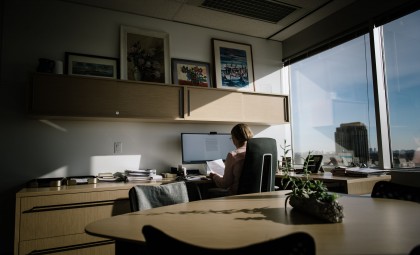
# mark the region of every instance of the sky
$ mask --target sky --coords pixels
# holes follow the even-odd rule
[[[420,138],[420,115],[418,113],[420,109],[419,96],[420,98],[420,49],[419,45],[420,37],[420,30],[417,25],[420,24],[420,11],[385,25],[384,28],[386,59],[387,82],[389,103],[392,145],[393,149],[415,149],[420,145],[415,142],[415,137]]]

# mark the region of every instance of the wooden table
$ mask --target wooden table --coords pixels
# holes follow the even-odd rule
[[[144,225],[152,225],[181,240],[202,246],[216,248],[230,248],[243,246],[286,235],[298,231],[303,231],[312,235],[316,243],[316,252],[323,255],[334,254],[408,254],[413,247],[420,243],[420,222],[417,217],[420,213],[420,204],[414,202],[346,195],[341,196],[338,201],[344,206],[344,218],[342,223],[324,223],[312,217],[293,210],[291,206],[284,208],[285,194],[289,191],[277,191],[264,193],[251,194],[204,200],[174,205],[121,215],[97,221],[87,225],[85,229],[87,233],[117,240],[117,247],[122,245],[126,242],[139,244],[144,244],[144,238],[140,231]]]
[[[327,187],[329,191],[347,194],[360,195],[367,194],[371,194],[372,189],[376,182],[385,180],[386,181],[391,181],[391,175],[385,175],[362,177],[333,176],[329,171],[324,173],[312,174],[308,175],[310,179],[322,181]],[[276,174],[276,185],[281,187],[280,179],[285,175],[280,174]],[[303,177],[303,174],[295,174],[291,176]]]

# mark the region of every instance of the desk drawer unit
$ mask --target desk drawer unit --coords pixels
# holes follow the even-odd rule
[[[97,191],[94,189],[80,189],[76,192],[53,192],[55,194],[41,193],[35,196],[20,196],[16,202],[16,213],[15,254],[114,254],[114,242],[108,239],[94,237],[86,234],[84,229],[87,224],[97,220],[129,212],[130,208],[128,197],[128,189],[103,190]]]

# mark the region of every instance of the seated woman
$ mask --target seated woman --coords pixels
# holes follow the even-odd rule
[[[241,123],[234,126],[231,131],[232,141],[236,148],[235,150],[228,153],[225,162],[225,167],[224,174],[225,175],[221,176],[216,173],[211,172],[210,177],[218,188],[222,188],[227,190],[224,195],[233,195],[237,194],[237,191],[240,177],[242,172],[245,156],[246,151],[247,141],[253,137],[253,133],[248,125]]]

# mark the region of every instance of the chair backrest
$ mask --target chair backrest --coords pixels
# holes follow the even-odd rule
[[[378,181],[374,186],[372,190],[371,197],[378,198],[384,198],[413,201],[420,203],[420,188],[418,187],[409,186],[396,183],[394,183],[391,181]]]
[[[409,255],[420,255],[420,244],[416,246],[410,251]]]
[[[186,254],[215,255],[245,255],[250,254],[257,255],[255,254],[290,255],[315,255],[315,242],[312,236],[304,232],[298,232],[263,242],[242,247],[227,249],[214,249],[201,247],[181,241],[170,236],[158,229],[149,225],[143,227],[142,232],[146,241],[146,247],[150,255],[157,255],[166,254],[168,247],[175,251],[181,251]]]
[[[144,210],[173,204],[189,202],[188,194],[187,189],[185,182],[176,182],[172,183],[158,185],[137,185],[132,187],[129,191],[129,195],[130,207],[132,212]]]
[[[271,191],[275,191],[275,175],[277,167],[277,147],[276,140],[272,138],[252,138],[247,142],[247,146],[243,170],[240,179],[238,189],[238,194],[242,194],[262,192]]]

